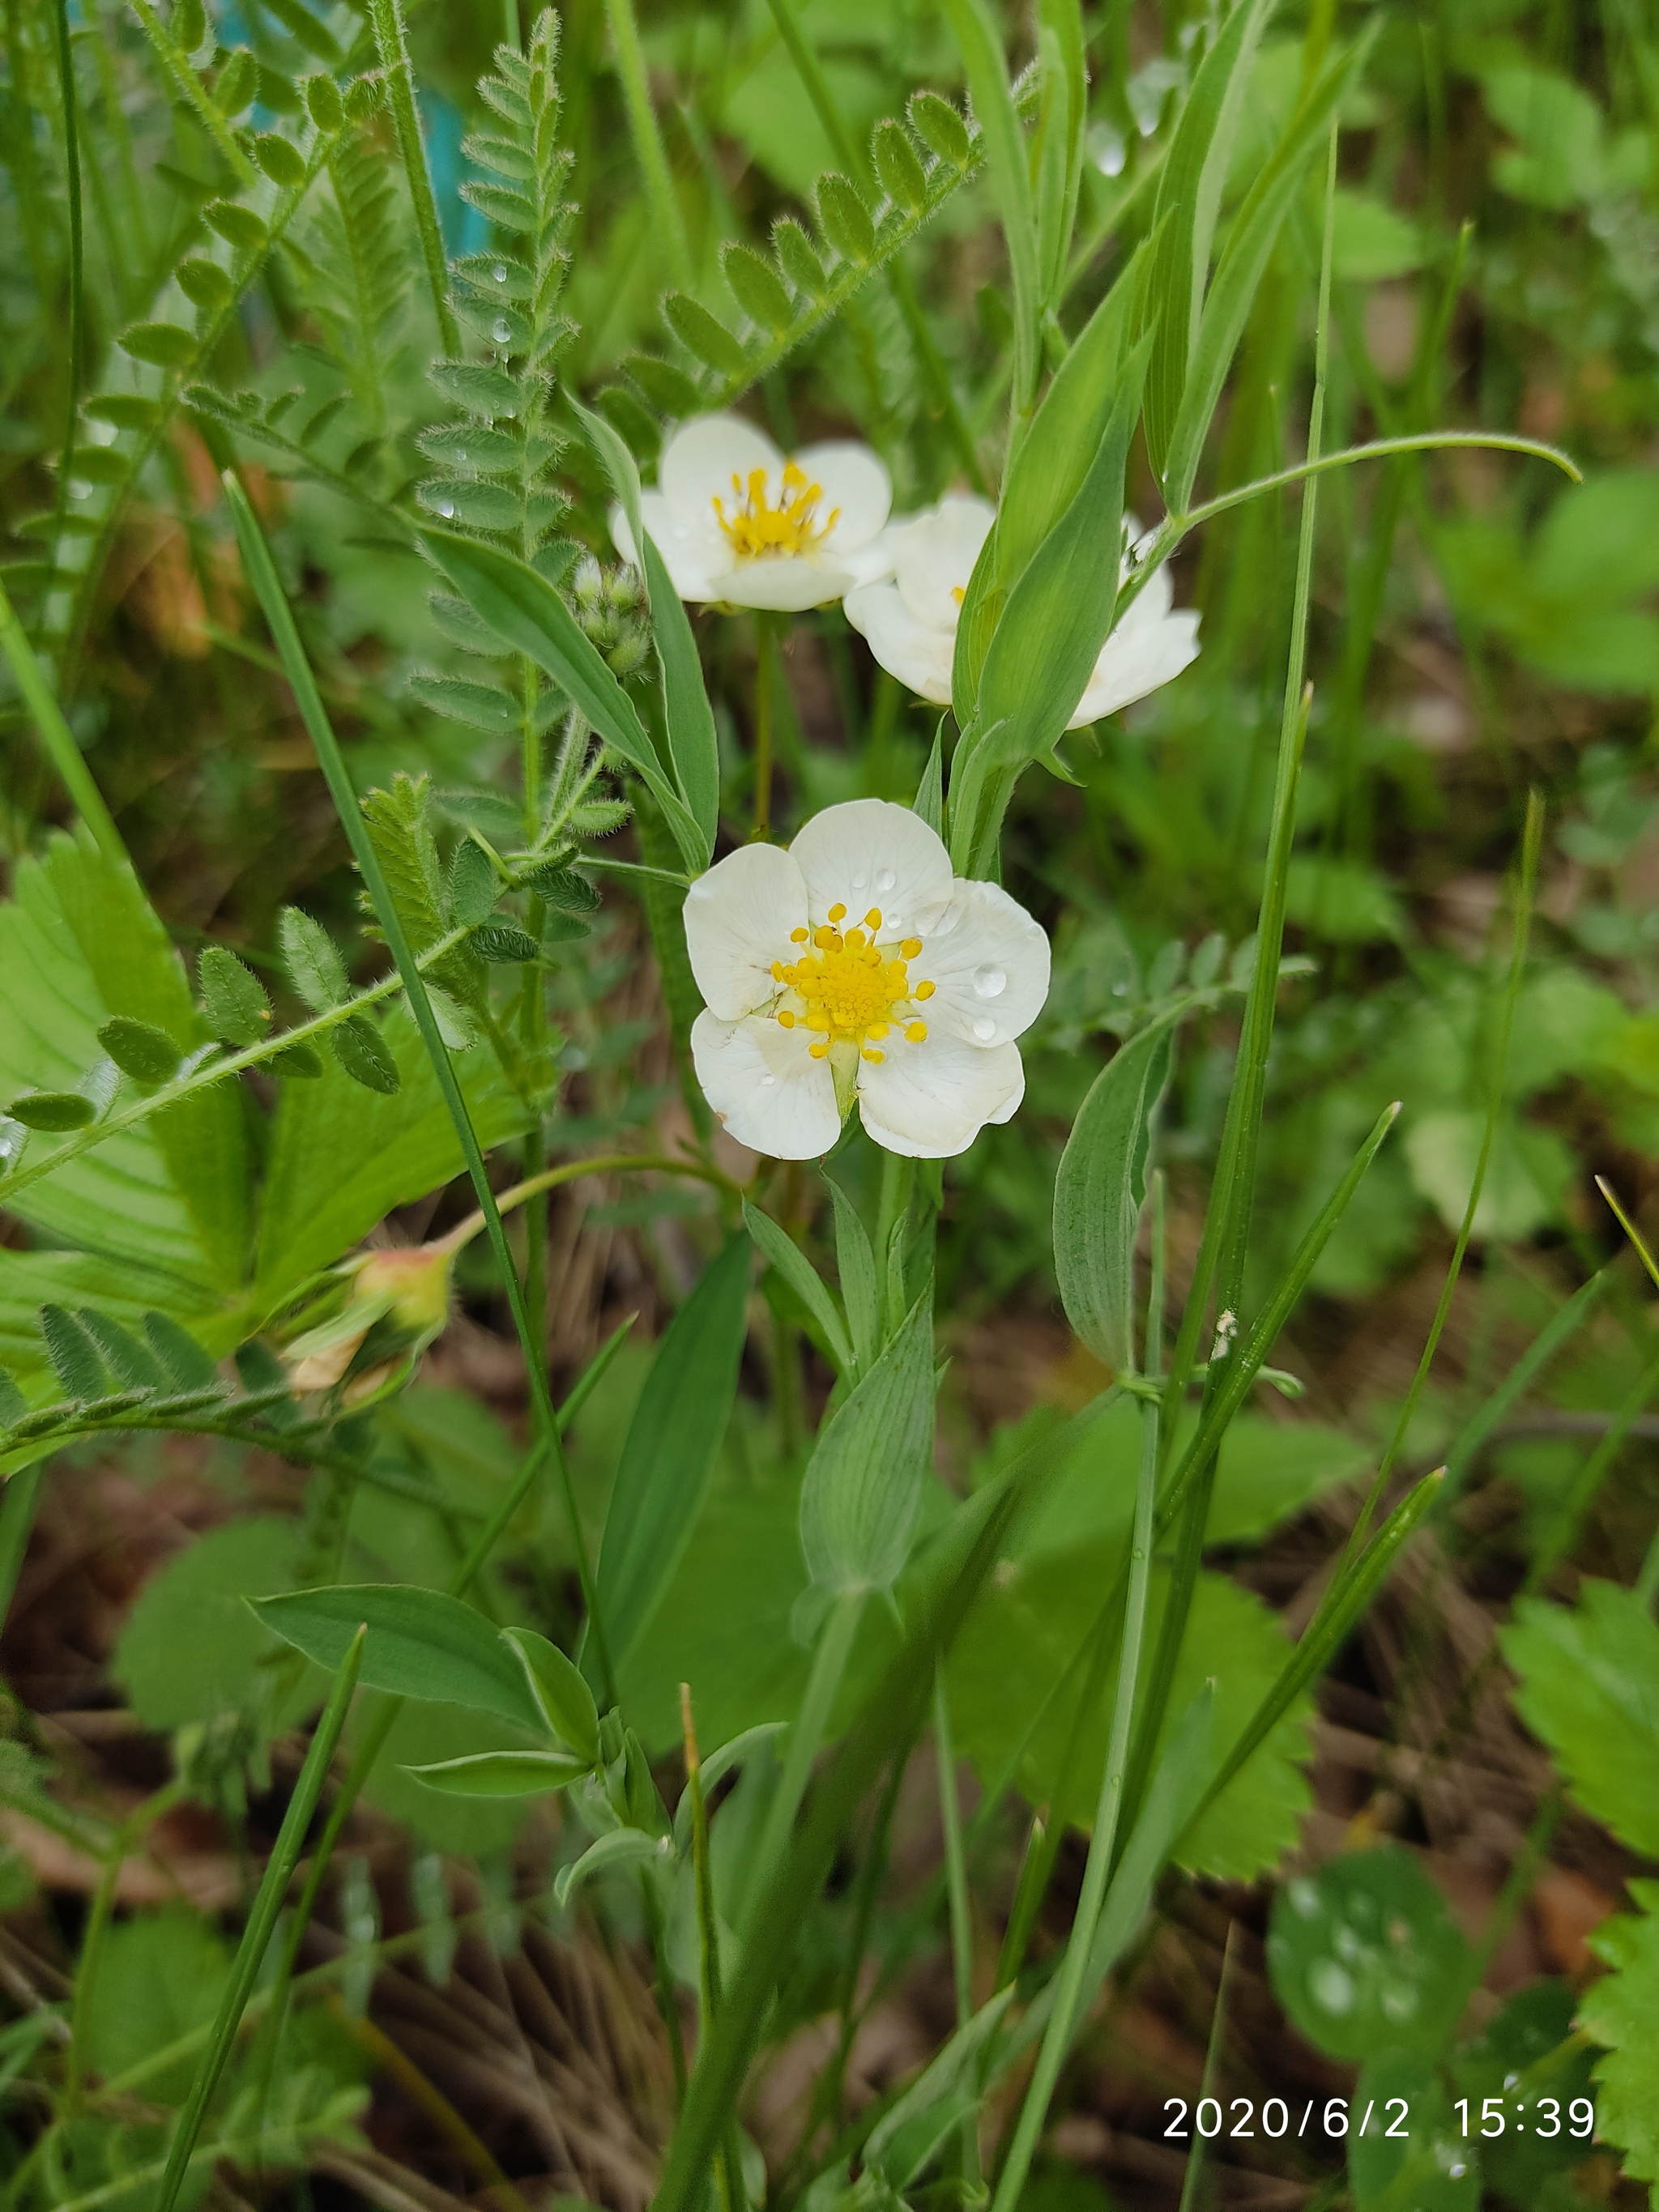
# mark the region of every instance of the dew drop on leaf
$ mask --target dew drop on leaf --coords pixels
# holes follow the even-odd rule
[[[1333,1960],[1327,1960],[1317,1962],[1309,1975],[1310,1991],[1316,2002],[1328,2013],[1341,2015],[1352,2008],[1354,1994],[1353,1984],[1348,1973]]]

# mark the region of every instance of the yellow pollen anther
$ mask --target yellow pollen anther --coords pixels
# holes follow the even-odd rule
[[[907,961],[919,957],[922,950],[922,941],[919,939],[912,937],[903,940],[900,948],[902,954]]]
[[[870,1040],[878,1041],[888,1035],[890,1024],[884,1020],[871,1024],[866,1033]]]
[[[865,1061],[875,1064],[884,1062],[885,1055],[879,1048],[867,1048],[863,1050],[860,1056]]]
[[[791,941],[797,944],[805,945],[810,941],[810,932],[805,927],[797,928],[791,933]]]
[[[864,952],[866,949],[866,938],[862,928],[854,927],[845,933],[844,942],[846,949],[852,951]]]
[[[919,1001],[924,1001],[934,994],[936,985],[931,981],[924,981],[916,987],[912,995]]]
[[[965,586],[952,586],[951,594],[958,609],[962,606],[965,599]]]
[[[868,931],[878,932],[881,928],[883,917],[880,910],[873,908],[866,915],[863,925]]]
[[[827,1057],[830,1050],[830,1045],[827,1041],[814,1043],[809,1047],[809,1056],[820,1060]]]
[[[904,1034],[907,1040],[914,1043],[919,1043],[925,1041],[927,1035],[927,1025],[925,1022],[918,1020],[906,1025]]]
[[[837,902],[828,909],[828,921],[831,923],[839,924],[844,918],[848,910],[844,903]]]
[[[904,960],[886,958],[878,946],[866,940],[864,927],[854,927],[843,933],[827,923],[811,932],[811,948],[792,964],[777,963],[774,976],[799,995],[790,1013],[777,1017],[786,1028],[799,1023],[815,1034],[814,1056],[821,1058],[835,1045],[855,1045],[866,1059],[881,1060],[876,1043],[902,1021],[912,992]],[[880,927],[879,909],[872,909],[866,926]],[[839,904],[829,909],[832,921],[842,917],[846,909]]]
[[[775,981],[782,981],[785,978],[785,971],[783,964],[781,961],[774,961],[771,964],[771,974]]]
[[[796,1025],[797,1016],[792,1012],[787,1010],[780,1012],[777,1017],[780,1025],[790,1030]]]
[[[820,520],[817,510],[823,491],[792,461],[783,467],[778,499],[775,506],[768,496],[769,471],[763,468],[750,470],[745,482],[734,471],[731,477],[735,510],[728,514],[725,500],[718,494],[711,501],[720,531],[739,560],[797,556],[811,553],[826,538],[840,515],[838,507]]]
[[[837,931],[824,924],[814,933],[812,942],[819,951],[839,949],[841,941]]]

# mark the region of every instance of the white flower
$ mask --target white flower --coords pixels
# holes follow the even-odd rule
[[[878,662],[924,698],[941,707],[951,704],[952,659],[960,606],[975,561],[994,520],[994,509],[978,498],[950,495],[933,508],[890,526],[882,540],[895,572],[895,581],[865,583],[845,596],[847,620],[866,637]],[[1167,565],[1154,572],[1106,641],[1068,728],[1081,728],[1169,683],[1198,656],[1198,614],[1172,609],[1173,588]],[[1133,562],[1126,557],[1121,574],[1127,580]],[[1139,526],[1127,517],[1132,539]]]
[[[684,921],[691,967],[707,1005],[691,1030],[696,1075],[715,1113],[738,1141],[774,1158],[811,1158],[829,1151],[855,1099],[866,1133],[887,1150],[914,1158],[948,1158],[964,1152],[985,1123],[1007,1121],[1024,1097],[1024,1073],[1016,1042],[1041,1011],[1049,984],[1049,945],[1042,928],[1000,885],[955,878],[941,840],[908,808],[868,799],[829,807],[807,822],[788,849],[758,843],[738,849],[696,881],[685,899]]]
[[[718,413],[687,422],[663,448],[657,490],[642,493],[641,520],[659,552],[681,599],[793,613],[837,599],[851,586],[889,574],[890,559],[878,543],[890,512],[891,486],[886,470],[873,452],[854,441],[830,441],[804,448],[788,461],[763,434],[737,416]],[[628,520],[618,507],[611,517],[613,539],[625,560],[638,561]]]

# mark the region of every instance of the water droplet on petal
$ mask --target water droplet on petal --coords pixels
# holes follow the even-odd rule
[[[776,1079],[774,1075],[768,1073],[762,1076],[761,1081],[763,1087],[770,1086],[775,1084]]]
[[[890,892],[896,887],[896,872],[890,869],[881,869],[875,878],[875,889],[883,893]]]
[[[499,317],[492,323],[491,337],[497,344],[506,344],[511,337],[511,325],[507,318]]]
[[[974,988],[977,995],[983,999],[997,997],[1006,988],[1006,978],[1004,970],[993,965],[986,965],[976,969],[973,977]]]
[[[987,1018],[981,1018],[973,1024],[972,1031],[975,1039],[983,1043],[988,1043],[994,1041],[998,1031],[995,1022]]]

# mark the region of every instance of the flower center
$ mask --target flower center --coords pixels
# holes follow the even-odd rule
[[[840,508],[834,509],[820,522],[817,511],[823,492],[792,460],[784,465],[776,505],[768,496],[769,471],[763,467],[750,471],[746,484],[734,471],[732,477],[735,510],[728,514],[725,500],[716,494],[712,502],[720,530],[738,558],[793,557],[810,553],[825,538],[840,516]]]
[[[854,1043],[865,1060],[878,1064],[886,1057],[879,1044],[897,1021],[908,1042],[921,1044],[927,1036],[927,1022],[908,1016],[906,1011],[934,994],[932,981],[910,981],[908,966],[922,951],[921,939],[912,938],[883,946],[878,941],[884,917],[872,908],[861,925],[841,930],[848,909],[839,903],[829,908],[829,921],[814,930],[796,929],[791,940],[801,949],[793,962],[775,961],[772,977],[801,1001],[800,1006],[784,1006],[775,1016],[781,1027],[794,1028],[798,1023],[817,1034],[808,1050],[813,1058],[824,1059],[836,1043]]]

